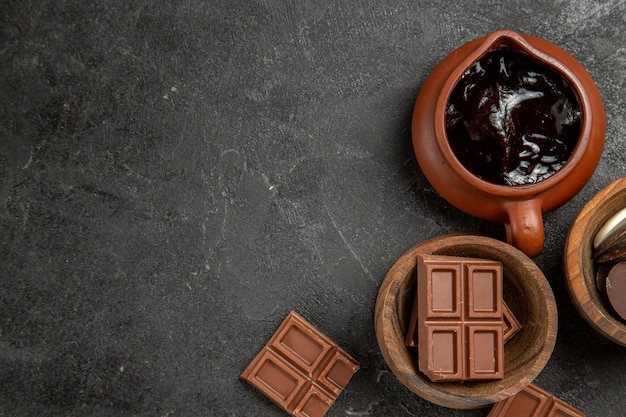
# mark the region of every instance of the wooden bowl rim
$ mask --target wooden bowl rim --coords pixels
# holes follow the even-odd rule
[[[551,287],[543,273],[532,260],[519,250],[508,244],[498,240],[482,236],[463,234],[451,234],[432,238],[413,247],[403,254],[392,267],[383,281],[379,290],[375,311],[375,330],[379,346],[385,360],[389,367],[399,380],[413,392],[423,398],[441,406],[462,409],[472,409],[484,407],[507,398],[519,392],[532,382],[545,366],[551,355],[555,345],[558,322],[556,302]],[[487,247],[508,256],[516,262],[531,266],[529,273],[545,299],[547,312],[545,338],[540,349],[527,364],[528,368],[522,376],[514,383],[493,394],[470,396],[462,396],[444,390],[448,383],[434,384],[438,386],[437,390],[427,383],[422,375],[404,373],[395,361],[404,362],[395,349],[407,349],[404,343],[404,335],[401,334],[399,320],[394,309],[401,281],[406,275],[399,274],[396,270],[410,264],[418,253],[431,253],[448,248],[466,247]],[[382,328],[388,326],[396,330],[391,340]],[[427,252],[422,249],[432,249]]]
[[[596,279],[587,279],[584,274],[583,258],[584,246],[581,240],[585,235],[590,245],[593,238],[601,226],[614,212],[602,212],[601,207],[622,197],[626,203],[626,176],[614,181],[597,193],[592,199],[587,202],[576,218],[568,234],[565,244],[563,259],[565,281],[571,300],[581,316],[600,334],[610,340],[622,346],[626,346],[626,325],[612,314],[603,304],[597,301],[601,296],[592,297],[591,292],[598,293],[594,283]],[[595,230],[591,230],[593,221],[598,215],[604,219],[599,223]]]

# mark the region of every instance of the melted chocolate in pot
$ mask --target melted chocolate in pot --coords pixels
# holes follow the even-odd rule
[[[576,144],[580,130],[581,112],[574,93],[565,80],[554,71],[523,54],[500,48],[487,54],[466,71],[454,88],[448,101],[446,111],[446,129],[449,143],[455,155],[465,168],[480,178],[491,183],[513,186],[531,184],[544,180],[561,168],[570,156]]]

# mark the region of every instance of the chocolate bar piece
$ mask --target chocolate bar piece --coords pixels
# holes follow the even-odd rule
[[[614,310],[622,319],[626,320],[626,262],[621,262],[612,267],[606,279],[606,293],[609,301]]]
[[[520,331],[522,326],[514,314],[510,309],[504,300],[502,301],[503,315],[503,342],[505,343],[514,336]]]
[[[241,377],[291,415],[301,417],[321,417],[325,415],[359,367],[358,363],[348,354],[296,312],[292,311],[282,323],[263,349],[243,371]]]
[[[503,313],[503,342],[505,343],[518,333],[522,329],[522,325],[503,299],[502,303]],[[417,302],[414,302],[413,311],[405,341],[406,346],[415,347],[418,345],[417,325]]]
[[[624,246],[612,248],[608,250],[601,255],[596,258],[595,261],[597,264],[608,263],[615,263],[619,262],[626,261],[626,245]]]
[[[596,287],[602,296],[606,297],[606,280],[609,273],[614,264],[606,263],[597,265],[597,268],[595,277]]]
[[[417,292],[419,369],[433,381],[460,381],[501,379],[504,374],[503,341],[502,274],[502,264],[497,261],[479,259],[426,255],[418,255],[418,277]]]
[[[526,388],[515,395],[495,404],[487,417],[585,417],[585,414],[559,399],[550,393],[530,383]]]

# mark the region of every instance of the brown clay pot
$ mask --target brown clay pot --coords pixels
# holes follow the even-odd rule
[[[603,151],[605,132],[605,115],[600,95],[591,77],[577,60],[560,48],[544,40],[507,30],[501,30],[463,45],[442,60],[425,81],[416,102],[412,122],[412,135],[415,154],[421,168],[432,186],[449,202],[466,213],[485,219],[504,223],[508,242],[531,257],[537,256],[543,249],[544,232],[542,214],[556,209],[576,195],[593,174]],[[464,73],[485,54],[498,48],[507,48],[526,55],[553,70],[567,81],[576,96],[581,112],[581,121],[579,138],[571,155],[560,169],[550,177],[531,185],[508,186],[491,183],[478,178],[465,168],[454,155],[447,138],[445,120],[446,105],[452,91]]]

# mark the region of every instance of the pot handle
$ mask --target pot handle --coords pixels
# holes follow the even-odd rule
[[[544,239],[544,230],[540,200],[534,199],[532,200],[518,201],[509,203],[506,208],[508,220],[505,224],[506,236],[507,242],[519,249],[531,258],[539,255],[543,249]]]

